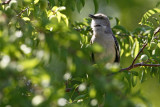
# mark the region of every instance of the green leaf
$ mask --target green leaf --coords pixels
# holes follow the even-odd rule
[[[61,11],[66,10],[66,7],[64,6],[60,6],[62,7],[58,7],[57,11]]]
[[[52,6],[53,6],[57,5],[55,4],[55,0],[49,0],[49,4]]]
[[[140,80],[140,81],[142,84],[145,80],[146,82],[147,76],[145,69],[144,67],[142,71],[141,70],[139,74]]]
[[[145,13],[142,18],[140,22],[138,23],[142,25],[152,26],[153,24],[151,22],[147,21],[149,17],[157,13],[160,13],[160,9],[158,8],[154,8],[150,10]]]
[[[139,51],[139,43],[137,39],[138,38],[135,38],[135,42],[134,42],[131,54],[133,58],[134,56],[134,59],[137,55]]]
[[[96,91],[93,87],[91,90],[90,88],[89,95],[92,99],[93,98],[95,97],[97,92]]]
[[[156,7],[160,6],[160,2],[159,1],[156,5]]]
[[[37,4],[39,1],[40,0],[34,0],[34,4]]]
[[[52,8],[52,11],[56,11],[54,12],[66,10],[66,7],[64,6],[59,7],[55,6]]]
[[[61,17],[65,20],[64,21],[68,27],[69,22],[67,17],[65,17],[67,16],[61,13]]]
[[[145,97],[141,95],[139,95],[139,98],[145,103],[147,107],[152,107],[152,105],[150,101],[151,100],[149,100]]]
[[[138,76],[138,72],[134,71],[130,71],[134,76]]]
[[[61,20],[61,13],[59,12],[57,12],[57,17],[59,23]]]
[[[137,82],[137,76],[132,75],[132,85],[133,87],[136,86]]]
[[[156,22],[159,26],[160,22],[158,18],[154,17],[152,17]]]
[[[47,10],[47,16],[50,17],[50,16],[54,14],[53,13],[50,9],[48,12]]]
[[[131,91],[132,81],[132,73],[126,71],[125,75],[125,79],[126,78],[128,82],[128,86],[129,86],[127,90],[129,93]]]
[[[157,76],[159,73],[159,68],[158,71],[156,67],[151,67],[150,71],[150,75],[153,76]]]
[[[83,6],[82,5],[81,1],[80,0],[76,0],[77,9],[80,14],[80,12]]]
[[[95,13],[97,13],[99,8],[98,1],[97,0],[93,0],[95,8]]]
[[[27,17],[26,17],[21,18],[25,21],[29,21],[31,20]]]
[[[131,43],[132,45],[134,42],[133,37],[131,36],[129,36],[129,40]]]
[[[136,44],[134,55],[134,59],[136,57],[139,51],[139,43],[137,39],[136,40],[135,42]]]
[[[76,0],[69,0],[69,2],[67,2],[68,7],[70,7],[73,12],[75,9],[76,4]]]
[[[112,28],[117,29],[122,31],[122,32],[127,34],[128,36],[129,34],[129,33],[125,28],[125,27],[118,25],[117,25]]]
[[[116,17],[115,16],[116,24],[116,25],[120,25],[120,22],[118,18]]]
[[[83,6],[85,5],[85,0],[80,0]]]
[[[25,60],[21,62],[20,61],[20,65],[24,66],[23,67],[23,69],[33,69],[37,64],[38,66],[39,60],[35,58],[33,59],[31,59]]]
[[[77,100],[85,98],[87,95],[88,94],[83,94],[78,96],[73,100],[76,100],[77,102]]]

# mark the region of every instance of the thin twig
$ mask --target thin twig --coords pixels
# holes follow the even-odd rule
[[[150,64],[140,63],[136,63],[135,65],[135,62],[139,56],[143,51],[144,49],[147,45],[147,43],[145,43],[138,53],[137,55],[130,66],[126,68],[122,68],[119,72],[126,71],[128,71],[132,69],[140,66],[144,66],[155,67],[159,67],[160,65],[160,64]]]
[[[147,45],[147,43],[145,43],[138,53],[136,57],[134,59],[132,63],[129,67],[125,68],[123,68],[118,72],[127,71],[128,71],[132,69],[133,68],[137,67],[137,65],[135,63],[140,54],[142,53],[144,49]],[[141,63],[141,67],[143,64],[144,63]]]
[[[65,92],[69,92],[73,89],[71,88],[67,88],[66,87]]]
[[[9,4],[11,0],[7,0],[1,3],[2,5]]]
[[[139,56],[143,51],[144,49],[147,45],[147,43],[145,43],[138,53],[137,55],[133,61],[131,65],[132,66],[134,66],[135,61],[136,61]]]
[[[17,15],[16,14],[17,18],[19,16],[22,16],[20,15],[28,9],[30,8],[28,7],[23,10]]]
[[[157,27],[154,32],[154,36],[155,35],[159,32],[160,32],[160,27]]]
[[[126,68],[121,69],[119,72],[126,71],[128,71],[134,68],[142,66],[155,67],[160,67],[160,64],[149,64],[141,63],[138,63],[134,64],[134,66],[130,66]]]
[[[144,49],[147,45],[147,43],[145,43],[138,53],[136,57],[134,59],[132,63],[129,67],[120,69],[118,72],[108,74],[107,76],[111,76],[120,72],[125,71],[129,71],[134,68],[142,66],[155,67],[160,67],[160,64],[146,64],[142,62],[143,63],[137,63],[135,64],[136,61],[139,56],[143,51]]]
[[[134,66],[134,68],[141,66],[142,66],[155,67],[159,67],[160,65],[160,64],[150,64],[140,63],[136,63]]]
[[[134,68],[142,66],[155,67],[160,67],[160,64],[146,64],[142,62],[143,63],[137,63],[135,64],[136,61],[139,56],[143,51],[144,49],[147,45],[147,43],[145,43],[138,53],[136,57],[134,59],[132,63],[129,67],[125,68],[123,68],[117,72],[116,73],[112,73],[106,76],[112,76],[110,75],[117,74],[119,72],[125,71],[129,71]]]
[[[123,68],[120,70],[118,71],[120,72],[124,71],[128,71],[134,68],[141,66],[155,67],[160,67],[160,64],[149,64],[141,63],[137,63],[135,64],[136,61],[139,56],[143,51],[144,49],[147,45],[147,43],[145,43],[138,53],[136,57],[134,59],[132,63],[129,67],[125,68]],[[159,31],[160,33],[160,27],[159,27],[154,31],[154,35],[156,35]],[[116,74],[114,73],[110,73],[112,74],[108,74],[111,75]]]

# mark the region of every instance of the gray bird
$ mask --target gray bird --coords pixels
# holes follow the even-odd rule
[[[93,62],[97,62],[102,60],[106,60],[106,64],[109,63],[119,62],[120,60],[119,50],[119,46],[115,36],[113,34],[112,30],[110,26],[110,22],[107,16],[103,14],[99,13],[98,14],[92,15],[90,13],[89,17],[92,18],[91,27],[93,31],[93,35],[90,42],[92,43],[90,44],[98,43],[104,50],[103,52],[99,53],[92,53],[92,60]]]

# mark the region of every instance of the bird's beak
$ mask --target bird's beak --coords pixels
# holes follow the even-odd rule
[[[95,18],[97,17],[91,14],[89,14],[89,17],[91,18]]]

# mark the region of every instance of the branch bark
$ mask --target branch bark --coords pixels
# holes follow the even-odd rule
[[[22,16],[20,15],[28,9],[30,8],[28,7],[23,10],[17,15],[16,14],[17,18],[19,16]]]
[[[9,4],[11,0],[7,0],[1,3],[2,5]]]
[[[154,35],[155,35],[160,32],[160,27],[157,27],[155,31],[154,30]]]
[[[136,61],[139,56],[143,51],[144,49],[147,45],[147,43],[145,43],[142,48],[141,48],[139,52],[135,58],[130,66],[126,68],[123,68],[117,72],[128,71],[134,68],[141,66],[155,67],[160,67],[160,64],[146,64],[142,62],[143,63],[137,63],[135,64]]]
[[[147,45],[147,43],[145,43],[138,53],[136,57],[134,59],[132,63],[129,67],[120,69],[118,72],[108,74],[107,76],[111,76],[120,72],[126,71],[130,71],[131,69],[142,66],[155,67],[160,67],[160,64],[145,64],[144,62],[140,63],[136,63],[135,65],[135,63],[140,54],[142,53],[144,49]]]

